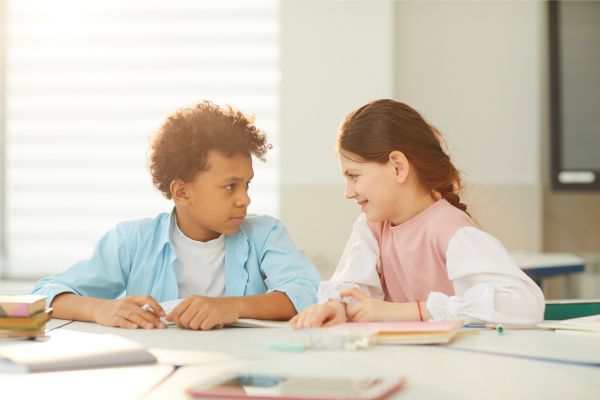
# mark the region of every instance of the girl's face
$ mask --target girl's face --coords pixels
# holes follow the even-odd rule
[[[398,167],[397,163],[391,159],[384,164],[362,161],[361,157],[355,154],[341,150],[339,156],[341,170],[346,179],[345,197],[356,201],[370,222],[379,222],[385,220],[395,221],[402,210],[403,197],[405,193],[402,185],[406,180],[408,172],[407,168]]]

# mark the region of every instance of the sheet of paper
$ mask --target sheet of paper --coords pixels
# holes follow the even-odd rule
[[[165,315],[169,313],[180,303],[182,299],[175,299],[177,300],[172,300],[160,303],[160,305],[163,309],[165,313]],[[166,325],[174,325],[174,323],[169,321],[167,321],[165,317],[161,317],[161,322],[162,322]]]
[[[289,328],[290,326],[288,321],[274,321],[251,319],[241,318],[232,324],[228,324],[228,326],[237,327],[260,328]]]
[[[564,320],[550,321],[546,321],[537,324],[538,328],[551,329],[561,329],[566,330],[570,329],[575,330],[579,330],[600,333],[600,315],[594,315]]]

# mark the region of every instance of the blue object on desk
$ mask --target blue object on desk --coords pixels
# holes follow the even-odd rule
[[[538,280],[542,278],[553,276],[564,275],[583,272],[585,269],[585,264],[584,260],[572,254],[566,253],[540,253],[518,252],[511,252],[510,255],[518,266],[528,275],[534,280]]]

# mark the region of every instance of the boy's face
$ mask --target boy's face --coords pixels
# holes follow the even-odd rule
[[[173,198],[176,204],[176,210],[178,226],[184,234],[194,240],[207,241],[217,238],[221,234],[230,235],[236,233],[246,216],[250,199],[248,193],[248,187],[253,175],[252,159],[249,155],[239,154],[228,156],[216,150],[211,150],[207,157],[207,170],[200,172],[192,182],[182,183],[180,187],[176,186]]]

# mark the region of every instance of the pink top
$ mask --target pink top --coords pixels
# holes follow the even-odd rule
[[[449,241],[458,230],[465,227],[477,226],[473,220],[464,212],[453,206],[445,200],[441,199],[414,217],[398,226],[392,226],[390,221],[375,223],[368,222],[369,227],[376,238],[380,248],[381,284],[385,294],[385,300],[397,302],[426,301],[432,291],[438,292],[451,296],[455,295],[453,284],[449,278],[446,266],[446,257]]]
[[[390,222],[370,223],[364,214],[359,215],[353,226],[352,232],[336,269],[330,281],[320,283],[318,296],[320,304],[332,300],[342,301],[350,307],[354,306],[353,299],[340,297],[340,291],[355,288],[372,298],[397,302],[426,301],[426,307],[434,321],[461,320],[468,322],[486,322],[503,323],[507,326],[532,327],[543,319],[545,302],[541,290],[515,263],[502,244],[493,236],[479,229],[468,215],[444,200],[439,200],[417,215],[399,226],[391,226]]]

